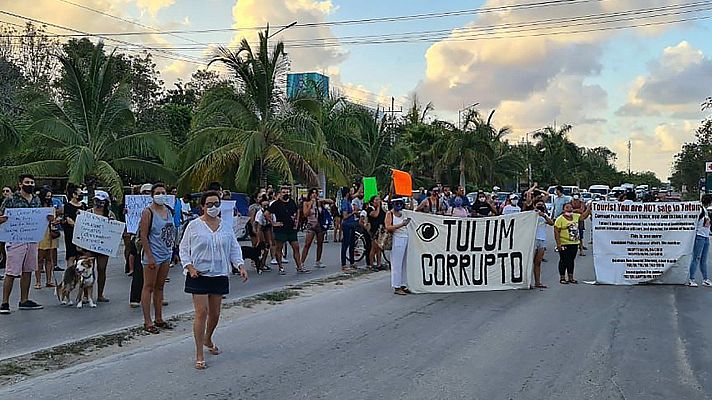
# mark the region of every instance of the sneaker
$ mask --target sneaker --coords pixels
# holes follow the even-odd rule
[[[694,280],[690,280],[688,284],[689,287],[698,287],[698,285]]]
[[[272,259],[270,263],[272,265],[278,265],[278,263],[276,259]]]
[[[19,303],[19,309],[22,310],[36,310],[43,309],[43,306],[31,300],[27,300],[27,301]]]
[[[285,269],[281,268],[279,270],[279,275],[286,275],[286,273]]]
[[[53,270],[56,272],[62,272],[66,270],[58,266],[55,266]]]
[[[0,314],[10,314],[10,310],[9,305],[8,303],[2,303],[0,306]]]
[[[705,279],[704,281],[703,279],[702,285],[708,287],[712,287],[712,281],[709,280],[711,279]]]
[[[141,306],[140,302],[131,302],[129,303],[131,308],[137,308]]]
[[[316,268],[325,268],[325,265],[323,264],[319,261],[317,261],[314,266]]]

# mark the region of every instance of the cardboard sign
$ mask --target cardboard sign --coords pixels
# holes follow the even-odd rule
[[[77,217],[74,229],[74,234],[71,242],[80,248],[112,257],[117,257],[122,237],[126,224],[120,221],[112,220],[102,216],[87,212],[80,212]]]
[[[125,207],[127,212],[125,216],[126,224],[126,229],[128,233],[134,234],[138,231],[141,217],[142,211],[152,203],[152,197],[149,195],[127,195],[125,198]],[[168,202],[165,204],[172,209],[174,209],[175,201],[175,196],[171,195],[168,195]]]
[[[47,215],[54,215],[55,209],[51,207],[46,208],[7,208],[4,215],[8,217],[7,221],[0,225],[0,242],[13,243],[36,243],[42,240],[49,226]]]
[[[392,171],[393,179],[395,194],[401,196],[412,197],[412,178],[410,174],[406,172],[394,169]]]

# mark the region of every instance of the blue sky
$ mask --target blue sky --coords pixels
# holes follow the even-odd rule
[[[437,117],[454,120],[460,107],[479,101],[484,112],[497,108],[495,124],[512,126],[514,133],[510,140],[517,140],[526,132],[554,122],[573,124],[572,138],[581,146],[608,146],[619,154],[619,166],[624,167],[626,141],[633,141],[633,170],[652,170],[664,179],[668,176],[673,157],[683,143],[690,140],[703,115],[699,108],[705,96],[712,96],[712,19],[647,28],[577,35],[452,42],[375,45],[343,45],[338,48],[291,49],[287,46],[294,71],[325,71],[345,95],[372,104],[383,104],[393,95],[401,105],[415,92],[423,102],[433,101]],[[482,0],[474,1],[378,0],[68,0],[161,29],[203,29],[287,24],[295,20],[305,23],[441,12],[537,2],[541,0]],[[464,27],[525,23],[547,18],[566,18],[654,7],[671,7],[694,0],[576,0],[574,5],[410,21],[313,28],[292,28],[278,36],[289,44],[290,40],[312,40],[316,37],[341,38],[348,36],[379,35],[430,30],[451,30]],[[92,32],[115,32],[144,29],[98,15],[58,0],[17,1],[0,0],[0,7],[27,16]],[[188,78],[197,64],[156,58],[166,83]],[[254,30],[201,35],[184,34],[200,42],[236,43],[243,35],[254,40]],[[130,37],[147,45],[185,45],[182,41],[169,36]],[[712,4],[685,17],[712,16]],[[195,57],[204,57],[200,49],[189,50],[174,50]],[[642,17],[627,24],[651,21]]]

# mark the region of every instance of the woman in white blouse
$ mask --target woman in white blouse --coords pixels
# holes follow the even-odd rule
[[[180,244],[180,255],[186,277],[185,292],[192,294],[195,312],[193,330],[196,347],[196,369],[205,369],[203,346],[213,355],[220,355],[220,350],[211,340],[218,323],[220,315],[222,296],[229,293],[229,273],[233,266],[237,267],[244,283],[248,278],[240,247],[237,241],[232,227],[222,223],[220,217],[220,193],[213,191],[202,193],[200,204],[203,210],[203,215],[189,223]]]

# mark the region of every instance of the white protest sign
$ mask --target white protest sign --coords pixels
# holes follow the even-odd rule
[[[113,257],[117,256],[122,237],[125,227],[125,223],[87,212],[82,212],[78,214],[74,229],[74,234],[72,239],[72,243],[81,248],[97,253]]]
[[[246,235],[246,227],[249,221],[249,217],[245,216],[234,217],[234,224],[233,229],[235,233],[236,238],[241,238]]]
[[[596,202],[592,204],[594,249],[594,265],[597,284],[631,285],[641,283],[683,284],[687,282],[691,254],[695,236],[696,222],[701,210],[701,205],[697,202],[675,203],[640,203],[626,204],[614,202]]]
[[[0,225],[0,242],[13,243],[36,243],[42,240],[49,226],[47,215],[54,215],[55,209],[51,207],[46,208],[7,208],[4,215],[8,217],[7,221]]]
[[[234,215],[235,205],[236,201],[230,200],[222,200],[220,208],[221,212],[220,216],[222,220],[226,225],[234,228],[235,221]]]
[[[437,293],[517,289],[527,289],[531,286],[537,215],[533,212],[526,212],[487,218],[468,218],[446,217],[423,213],[405,211],[406,216],[412,219],[408,226],[407,271],[408,288],[413,292],[424,293],[428,292]]]
[[[126,229],[128,233],[135,234],[138,230],[142,211],[151,204],[153,198],[149,195],[127,195],[125,198],[125,207],[127,212],[125,216],[126,224]],[[175,196],[171,195],[168,195],[168,202],[165,204],[173,210],[175,203]]]
[[[712,173],[712,162],[705,162],[705,172],[708,173]]]

